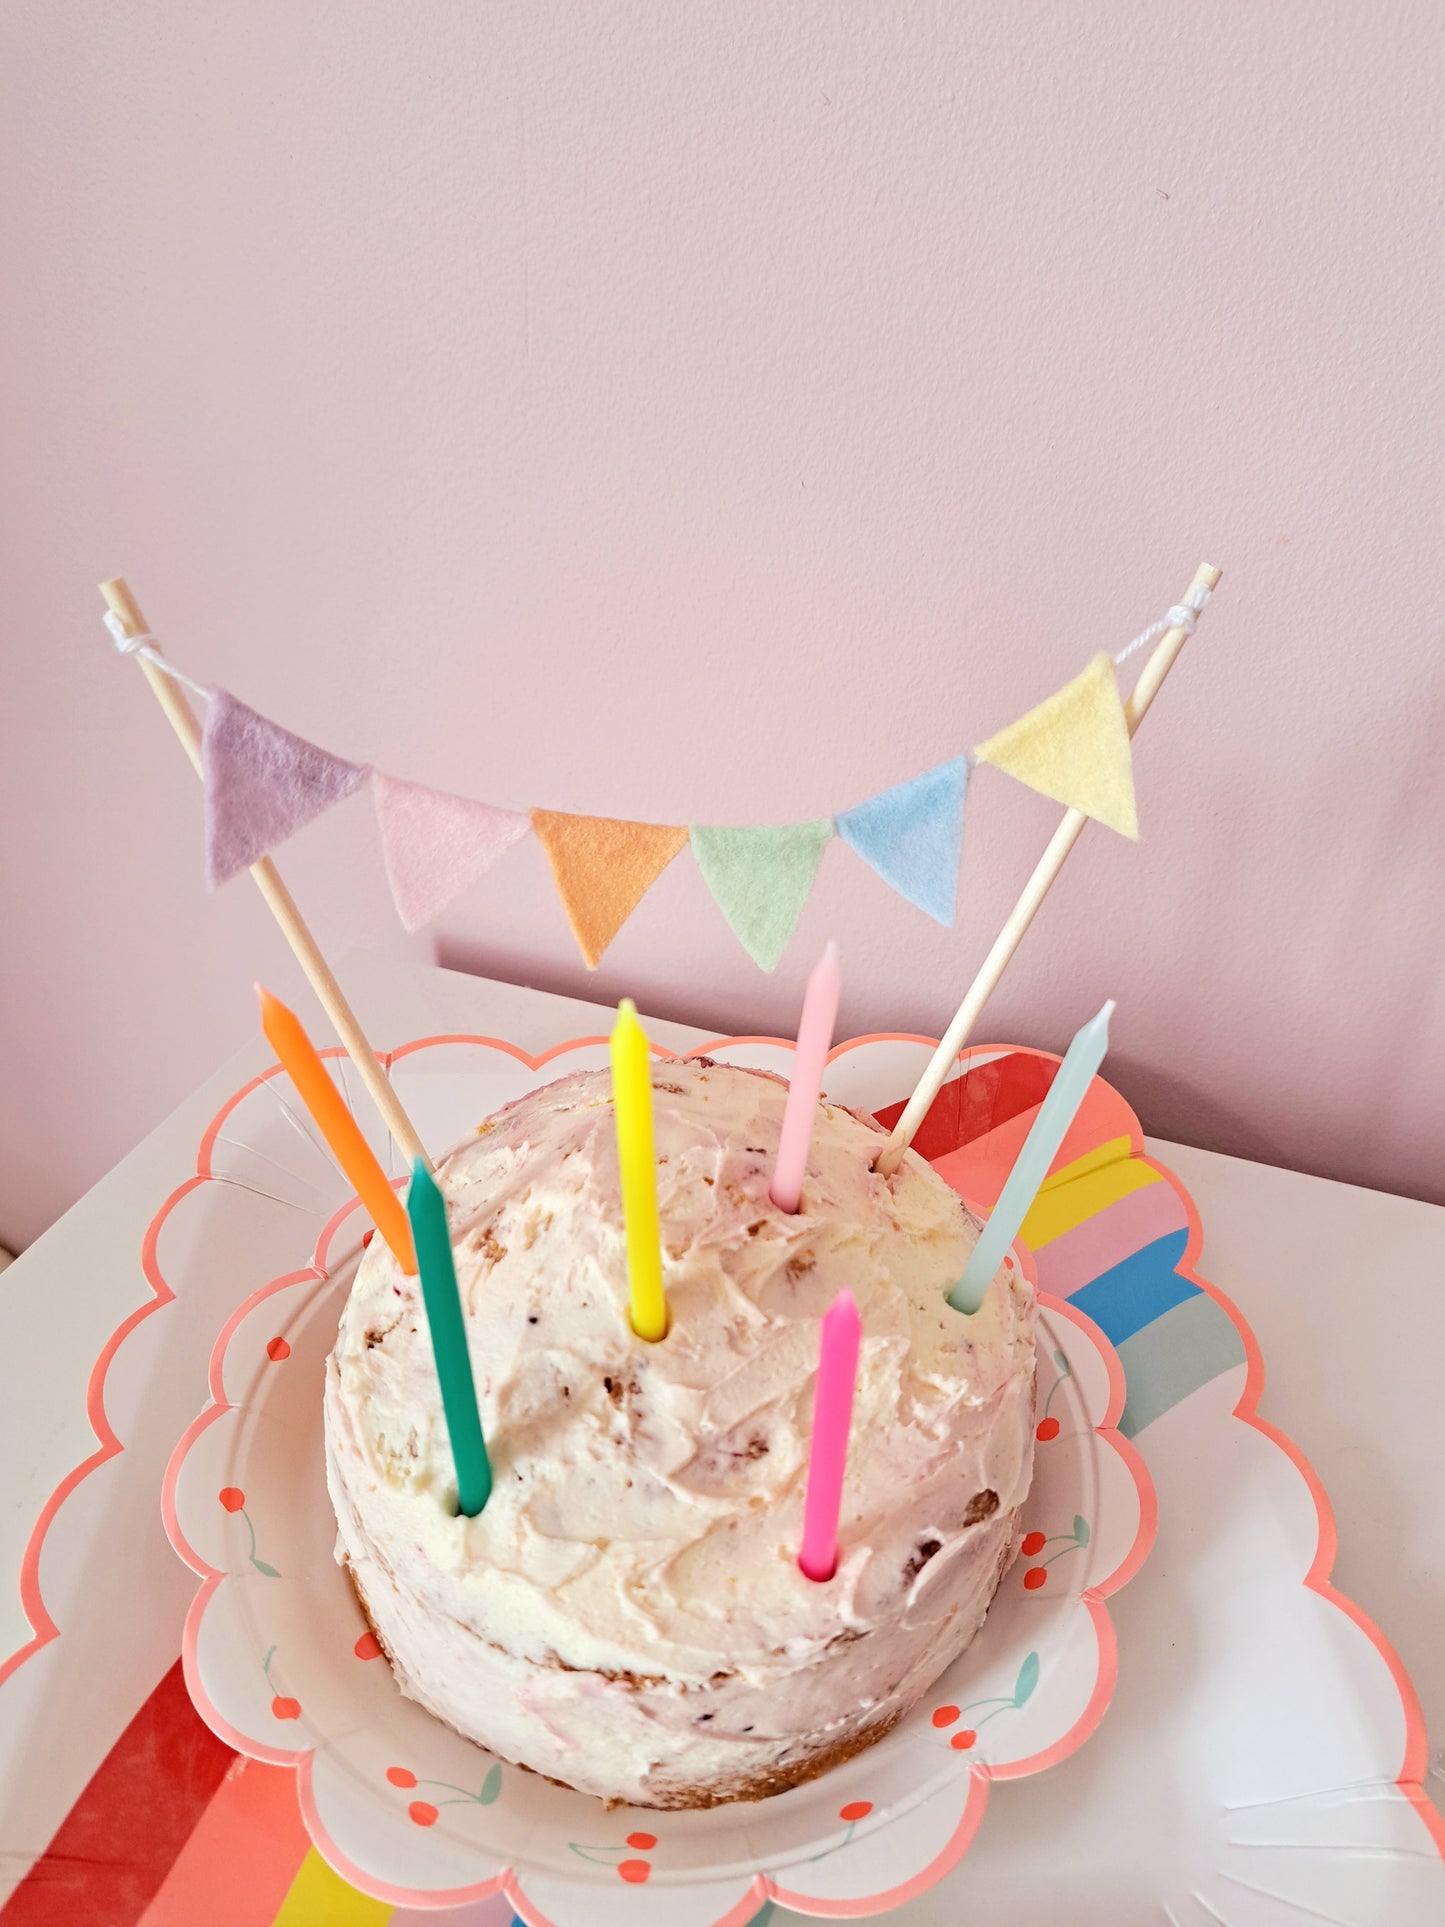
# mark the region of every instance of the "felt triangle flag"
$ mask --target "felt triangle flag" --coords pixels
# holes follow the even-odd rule
[[[603,953],[651,884],[688,841],[687,828],[532,809],[530,818],[548,858],[556,887],[588,967],[595,969]]]
[[[800,824],[752,828],[692,826],[689,834],[700,871],[733,932],[758,965],[768,973],[775,968],[793,932],[813,884],[822,854],[834,831],[833,818],[827,817]]]
[[[362,783],[368,768],[347,762],[284,730],[220,689],[211,692],[200,749],[204,792],[206,882],[214,888],[250,865]]]
[[[1111,657],[1100,652],[1081,675],[975,751],[975,759],[992,764],[1045,795],[1103,823],[1132,839],[1138,834],[1130,739]]]
[[[959,756],[838,816],[837,833],[892,888],[943,925],[952,925],[955,913],[964,806],[969,767],[966,756]]]
[[[378,770],[372,772],[372,789],[387,874],[400,921],[411,933],[429,922],[531,828],[530,817],[391,777]]]

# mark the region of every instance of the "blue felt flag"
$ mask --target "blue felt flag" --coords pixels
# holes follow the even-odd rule
[[[891,887],[942,924],[951,926],[955,913],[965,798],[969,769],[968,757],[961,755],[836,817],[837,833]]]

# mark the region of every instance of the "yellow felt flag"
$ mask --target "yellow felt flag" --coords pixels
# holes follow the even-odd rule
[[[1100,652],[1084,672],[1030,712],[974,750],[975,760],[992,764],[1036,790],[1103,823],[1130,838],[1139,837],[1129,733],[1111,656]]]
[[[595,969],[603,953],[656,877],[688,842],[688,828],[533,809],[530,813],[534,829],[545,850],[559,896],[589,968]]]

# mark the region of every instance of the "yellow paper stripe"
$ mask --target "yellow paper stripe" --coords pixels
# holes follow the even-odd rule
[[[1097,1168],[1070,1182],[1046,1188],[1039,1193],[1020,1231],[1021,1240],[1032,1249],[1039,1249],[1131,1193],[1161,1181],[1158,1172],[1136,1160],[1130,1159]]]
[[[272,1927],[387,1927],[395,1911],[392,1905],[361,1894],[333,1871],[313,1847],[307,1852]]]

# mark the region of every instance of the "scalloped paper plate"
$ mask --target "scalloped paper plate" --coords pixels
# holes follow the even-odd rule
[[[769,1897],[805,1913],[842,1916],[882,1911],[929,1887],[964,1855],[981,1822],[991,1780],[1035,1773],[1070,1755],[1098,1725],[1115,1685],[1115,1641],[1105,1599],[1138,1570],[1154,1533],[1153,1489],[1137,1453],[1114,1429],[1124,1402],[1124,1377],[1114,1350],[1083,1311],[1042,1293],[1036,1477],[1025,1512],[1025,1551],[1003,1582],[981,1636],[886,1740],[812,1784],[769,1800],[692,1813],[614,1810],[488,1756],[399,1694],[333,1554],[336,1530],[324,1483],[321,1419],[323,1369],[356,1260],[360,1220],[353,1200],[327,1218],[305,1265],[263,1284],[226,1323],[212,1352],[209,1405],[183,1436],[164,1479],[164,1514],[172,1544],[203,1581],[185,1626],[185,1673],[198,1710],[219,1735],[248,1756],[297,1768],[305,1823],[322,1854],[357,1887],[400,1905],[448,1906],[502,1892],[535,1927],[595,1927],[655,1920],[670,1927],[741,1927]],[[436,1039],[409,1051],[407,1104],[429,1142],[451,1143],[535,1079],[532,1059],[486,1040]],[[230,1177],[304,1212],[332,1191],[310,1130],[260,1079],[252,1128],[229,1127]],[[556,1074],[594,1062],[606,1047],[587,1039],[548,1055]],[[737,1039],[713,1053],[774,1067],[776,1045]]]

